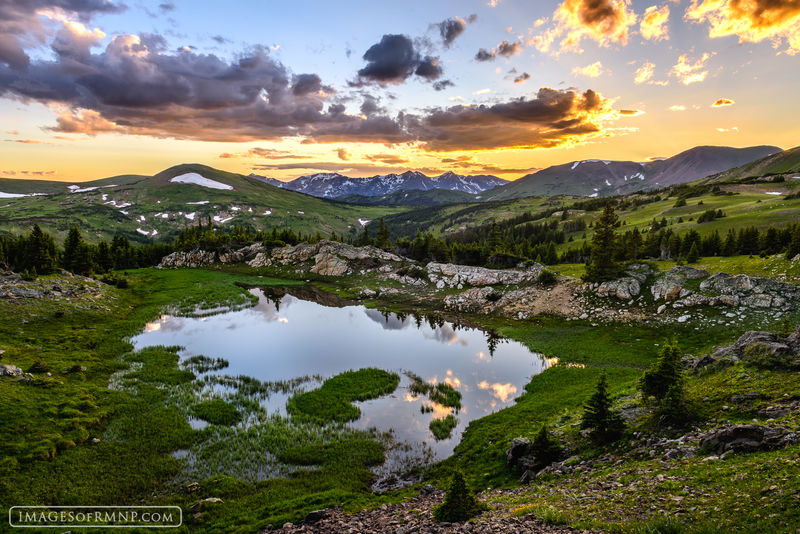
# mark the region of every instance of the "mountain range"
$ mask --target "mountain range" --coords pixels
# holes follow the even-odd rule
[[[743,148],[712,146],[698,146],[668,158],[647,162],[596,160],[582,160],[549,167],[494,189],[488,194],[483,196],[482,200],[501,200],[531,196],[575,195],[592,197],[625,194],[650,189],[655,189],[692,181],[731,169],[780,152],[781,148],[773,146],[758,146]]]
[[[286,189],[324,198],[335,198],[348,195],[379,196],[393,193],[398,191],[419,190],[425,191],[437,189],[477,194],[509,182],[493,175],[460,175],[449,171],[437,176],[428,176],[418,171],[409,170],[400,174],[377,175],[369,178],[352,178],[336,173],[320,173],[303,176],[287,182],[252,174],[250,176],[276,186]]]

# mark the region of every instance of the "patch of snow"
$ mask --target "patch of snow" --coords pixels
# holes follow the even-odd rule
[[[252,213],[253,209],[252,211],[252,208],[248,208],[248,212],[251,213]]]
[[[220,223],[224,223],[233,219],[233,217],[229,217],[223,218],[219,216],[213,216],[213,220],[216,222]]]
[[[0,192],[0,198],[19,198],[24,197],[29,195],[21,194],[17,194]]]
[[[108,197],[108,195],[106,194],[102,194],[101,196],[101,200],[104,201],[106,201]]]
[[[99,188],[98,186],[82,188],[76,185],[67,186],[71,193],[78,193],[94,191],[98,189]]]
[[[204,177],[196,173],[188,173],[171,178],[170,183],[191,184],[213,189],[228,190],[233,190],[232,186],[213,180]]]
[[[580,166],[581,161],[578,161],[574,162],[571,168],[571,170],[574,170],[579,164]]]
[[[141,234],[144,235],[149,236],[150,234],[150,232],[137,227],[136,231]]]
[[[184,215],[184,217],[190,220],[194,220],[196,213],[197,212],[191,212],[193,213],[188,213]]]
[[[129,215],[129,212],[128,212],[124,210],[120,210],[119,209],[120,213],[127,215]]]
[[[370,221],[371,220],[359,218],[358,221],[362,227],[363,227],[369,223]]]
[[[605,184],[610,187],[611,185],[611,184],[607,178],[605,181]]]
[[[598,193],[594,193],[588,196],[591,198],[593,198],[598,197]]]
[[[205,200],[203,201],[192,202],[188,202],[185,204],[190,205],[204,205],[209,203],[211,201]]]
[[[610,163],[610,161],[603,160],[605,161],[602,162],[606,165],[609,165]]]
[[[234,211],[238,211],[242,208],[235,206],[231,206],[231,210]]]
[[[298,210],[297,213],[301,215],[305,215],[305,212],[304,211]]]
[[[264,212],[263,216],[264,215],[268,215],[272,214],[272,211],[268,209]]]
[[[123,202],[117,203],[117,201],[113,200],[109,201],[103,203],[110,206],[117,208],[124,208],[133,205],[132,203],[128,202]]]
[[[143,215],[141,215],[137,217],[137,220],[140,222],[145,222],[145,216]]]
[[[781,192],[776,192],[772,191],[774,192],[766,192],[767,195],[779,195],[777,196],[784,194]]]

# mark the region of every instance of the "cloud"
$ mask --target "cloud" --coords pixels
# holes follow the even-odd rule
[[[619,118],[619,113],[612,109],[612,101],[591,90],[580,93],[573,90],[559,90],[542,87],[533,98],[521,98],[491,105],[468,106],[456,106],[429,110],[426,116],[418,117],[410,115],[406,117],[406,128],[419,142],[423,149],[433,151],[477,150],[501,148],[532,148],[553,147],[576,142],[601,132],[603,123]]]
[[[89,109],[80,111],[72,110],[67,110],[59,114],[56,119],[56,126],[47,128],[53,131],[68,133],[85,134],[91,136],[95,136],[98,134],[118,131],[119,127],[115,123],[104,118],[96,111]]]
[[[735,101],[725,98],[721,98],[717,100],[712,104],[712,108],[716,108],[730,106],[734,105]]]
[[[490,51],[482,48],[477,52],[474,59],[481,62],[494,60],[498,56],[502,56],[506,58],[509,58],[520,53],[524,46],[519,42],[510,42],[505,40]]]
[[[395,154],[376,154],[364,156],[366,159],[373,162],[378,162],[390,165],[401,165],[409,163],[410,160],[408,158]]]
[[[732,127],[726,128],[720,127],[716,128],[717,131],[721,133],[738,133],[739,129],[736,125]]]
[[[310,159],[312,156],[299,155],[289,151],[269,148],[254,147],[245,152],[235,153],[224,152],[217,157],[223,159],[246,158],[251,158],[255,157],[277,159]]]
[[[159,8],[162,13],[165,13],[170,12],[175,10],[176,8],[175,4],[171,1],[167,1],[159,4]]]
[[[654,72],[655,68],[655,64],[648,62],[644,62],[636,71],[634,81],[635,84],[640,84],[645,83],[652,79]]]
[[[466,19],[459,17],[455,17],[447,19],[437,24],[443,44],[447,48],[449,48],[455,40],[458,37],[464,32],[468,24],[475,22],[477,19],[477,14],[471,14]]]
[[[673,105],[668,108],[671,111],[684,111],[687,109],[686,106],[682,105]]]
[[[514,78],[513,83],[518,84],[519,84],[523,83],[531,78],[531,77],[530,73],[524,72]]]
[[[684,15],[685,20],[697,23],[708,22],[709,37],[714,38],[735,35],[739,38],[739,42],[758,42],[771,39],[774,49],[785,45],[783,52],[792,55],[800,53],[800,2],[793,0],[693,0]]]
[[[575,75],[582,75],[591,78],[595,78],[601,76],[604,72],[602,64],[599,60],[594,63],[583,67],[577,67],[573,68],[572,73]]]
[[[94,15],[120,12],[125,10],[126,6],[119,2],[100,0],[5,0],[0,11],[0,65],[16,71],[24,71],[29,65],[31,61],[26,49],[40,46],[46,42],[49,30],[45,20],[61,22],[68,35],[71,30],[85,29],[82,23],[87,23]]]
[[[336,150],[338,156],[340,160],[346,161],[350,160],[352,156],[350,152],[343,148],[340,148]]]
[[[669,30],[668,23],[670,12],[669,5],[666,4],[660,7],[656,6],[651,6],[646,9],[644,14],[640,23],[640,32],[643,38],[654,41],[669,40]]]
[[[674,65],[670,71],[670,75],[677,77],[682,84],[687,85],[704,81],[709,73],[706,69],[706,65],[708,61],[715,53],[704,53],[701,57],[695,60],[691,60],[687,54],[683,54],[678,58],[678,62]]]
[[[604,47],[614,44],[627,45],[629,30],[637,21],[637,16],[630,7],[630,0],[564,0],[552,15],[553,26],[544,33],[534,37],[533,42],[540,51],[549,52],[558,40],[558,52],[571,51],[581,53],[580,43],[584,39],[589,39]]]
[[[425,80],[432,82],[444,74],[437,57],[427,56],[422,56],[409,37],[399,34],[387,34],[382,37],[380,42],[373,45],[364,53],[363,58],[367,63],[358,73],[357,80],[350,84],[357,87],[373,83],[383,86],[394,84],[401,84],[413,75],[419,76]]]

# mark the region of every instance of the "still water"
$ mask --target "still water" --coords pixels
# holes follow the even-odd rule
[[[137,349],[153,345],[182,346],[181,357],[201,355],[229,360],[230,366],[215,373],[231,375],[247,375],[263,381],[280,381],[308,375],[320,375],[323,379],[351,369],[375,367],[401,374],[401,384],[394,393],[377,399],[358,403],[362,417],[350,424],[357,428],[376,428],[380,431],[391,431],[398,441],[430,447],[437,458],[445,458],[451,453],[469,422],[512,404],[531,377],[547,368],[547,360],[516,341],[501,339],[477,328],[465,327],[435,318],[384,312],[340,300],[330,295],[308,289],[272,288],[250,290],[259,298],[255,307],[198,318],[166,315],[147,325],[144,332],[131,340]],[[429,423],[434,418],[443,418],[453,411],[449,408],[431,403],[426,396],[414,396],[409,389],[408,371],[432,384],[446,382],[462,394],[462,408],[455,414],[458,423],[450,438],[437,441],[430,432]],[[271,396],[265,403],[270,411],[285,414],[285,404],[289,394]],[[302,388],[313,389],[319,382],[306,382]],[[433,410],[422,414],[421,405],[427,406]]]

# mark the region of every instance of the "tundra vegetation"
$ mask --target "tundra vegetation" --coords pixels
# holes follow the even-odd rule
[[[0,237],[0,264],[25,276],[3,274],[4,288],[13,282],[33,294],[0,300],[0,363],[11,376],[0,377],[4,424],[0,446],[0,493],[3,505],[142,502],[182,506],[190,532],[251,531],[303,519],[310,511],[333,506],[354,510],[395,502],[418,492],[419,485],[380,493],[372,490],[373,468],[385,461],[388,437],[346,426],[360,414],[353,402],[387,395],[399,386],[398,374],[375,368],[354,370],[332,377],[302,377],[291,383],[263,383],[249,377],[224,375],[226,361],[197,357],[180,361],[178,347],[152,347],[135,352],[125,340],[163,313],[202,315],[255,303],[246,287],[312,283],[343,296],[358,296],[354,288],[374,282],[367,271],[334,278],[285,266],[214,265],[206,269],[152,269],[167,253],[200,249],[219,255],[256,242],[271,251],[287,244],[321,241],[317,231],[236,226],[223,230],[200,219],[162,243],[136,244],[123,235],[91,241],[73,226],[58,241],[39,226]],[[797,385],[796,309],[768,328],[781,336],[741,345],[731,344],[755,325],[747,317],[732,323],[569,321],[547,314],[523,319],[464,311],[463,318],[559,361],[531,379],[512,406],[471,422],[452,455],[421,473],[422,482],[449,489],[436,518],[461,521],[488,506],[511,515],[533,515],[544,522],[625,532],[703,531],[784,532],[800,523],[800,445],[792,440],[800,425]],[[609,199],[505,201],[474,206],[448,205],[408,211],[365,226],[359,235],[326,235],[334,241],[372,245],[413,258],[401,276],[425,283],[425,263],[432,260],[496,267],[549,263],[553,275],[537,281],[542,291],[559,289],[558,275],[583,276],[596,283],[614,278],[632,261],[648,258],[656,271],[694,260],[697,268],[795,279],[799,275],[800,227],[796,221],[797,198],[766,199],[762,184],[738,183],[725,186],[702,184]],[[438,439],[450,437],[462,402],[458,388],[409,376],[411,392],[452,410],[430,427]],[[520,488],[520,471],[509,467],[505,450],[517,436],[531,440],[531,454],[549,467],[528,477],[529,486]],[[779,440],[746,438],[750,450],[731,450],[719,434],[747,426],[785,429]],[[393,298],[365,297],[366,304],[407,311],[421,306],[398,292]],[[259,401],[276,392],[290,395],[285,416],[266,415]],[[714,363],[686,371],[684,365],[709,354]],[[50,286],[50,295],[34,295],[33,283]],[[489,290],[501,300],[505,288],[499,284]],[[484,492],[477,501],[467,487]],[[209,424],[193,429],[192,418]],[[718,356],[715,346],[731,346]]]

